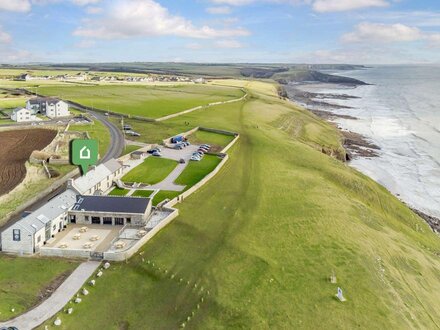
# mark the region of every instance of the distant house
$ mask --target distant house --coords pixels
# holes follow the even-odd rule
[[[34,116],[31,111],[25,108],[17,108],[15,109],[14,109],[11,115],[11,119],[14,121],[19,122],[28,122],[36,120],[35,114]]]
[[[205,79],[201,77],[202,78],[198,78],[194,80],[193,79],[194,83],[202,84],[205,84],[206,82],[206,80]]]
[[[70,114],[69,108],[67,103],[61,100],[53,99],[48,99],[46,105],[46,116],[50,118],[54,118],[65,117],[69,116]]]
[[[32,75],[25,73],[27,74],[22,74],[18,76],[19,77],[15,79],[17,80],[24,81],[28,81],[34,79],[30,76]]]
[[[54,98],[46,98],[39,97],[28,100],[26,103],[26,108],[34,114],[40,113],[45,115],[50,118],[54,118],[63,117],[69,116],[70,114],[69,108],[67,103],[61,100]]]

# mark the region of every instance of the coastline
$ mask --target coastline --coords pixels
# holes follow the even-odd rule
[[[337,119],[343,119],[358,120],[358,118],[348,114],[335,113],[334,110],[349,110],[353,107],[336,104],[327,100],[343,100],[356,99],[360,97],[345,94],[323,93],[301,90],[301,87],[314,85],[309,83],[296,83],[291,86],[291,84],[282,85],[282,91],[279,92],[281,96],[313,113],[329,123],[340,131],[344,139],[343,145],[347,153],[346,162],[349,164],[352,159],[366,159],[379,156],[380,147],[361,134],[343,128],[334,121]],[[400,194],[394,193],[391,190],[387,189],[403,203],[427,223],[433,232],[440,235],[440,218],[428,214],[410,205],[400,197]],[[332,84],[344,88],[356,88],[357,86],[342,84]],[[373,178],[376,182],[381,183]]]

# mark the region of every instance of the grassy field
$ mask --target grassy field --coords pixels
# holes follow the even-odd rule
[[[8,109],[20,107],[25,107],[27,98],[0,98],[0,109]]]
[[[173,191],[169,191],[161,190],[153,196],[153,205],[157,205],[158,204],[166,199],[170,199],[170,200],[178,196],[181,192]]]
[[[99,146],[99,150],[100,158],[104,157],[109,147],[111,140],[110,132],[106,126],[96,119],[92,124],[88,125],[71,125],[69,128],[70,131],[84,132],[88,132],[91,139],[95,139],[98,140]]]
[[[222,134],[215,133],[201,130],[197,130],[195,133],[191,134],[188,138],[191,143],[196,144],[207,144],[211,145],[212,149],[218,149],[218,151],[222,150],[225,147],[234,139],[234,136]]]
[[[183,326],[201,329],[230,329],[247,328],[266,329],[391,328],[395,329],[412,328],[432,329],[440,326],[440,261],[438,256],[440,241],[420,218],[378,184],[339,161],[324,154],[322,148],[339,156],[341,146],[339,133],[326,123],[270,93],[270,85],[264,93],[247,85],[252,94],[249,101],[223,107],[215,111],[199,112],[157,125],[147,125],[151,136],[171,136],[183,130],[185,120],[197,125],[227,129],[240,132],[241,138],[230,152],[230,159],[217,176],[197,192],[178,205],[180,216],[142,249],[142,256],[137,255],[127,262],[113,265],[70,316],[61,315],[63,329],[82,328],[131,329],[168,329]],[[347,301],[341,304],[335,298],[337,286],[343,288]],[[337,284],[331,284],[327,278],[333,273],[337,276]]]
[[[43,87],[39,88],[39,93],[46,95],[55,96],[74,101],[84,105],[123,114],[153,118],[156,118],[172,114],[198,106],[202,105],[206,105],[212,102],[225,101],[241,97],[243,94],[241,90],[237,88],[219,86],[199,85],[188,85],[163,87],[145,86],[113,85],[115,86],[69,86]]]
[[[125,189],[122,189],[117,187],[113,189],[109,194],[111,196],[126,196],[128,194],[129,190]]]
[[[177,162],[173,160],[162,158],[153,157],[149,157],[144,160],[144,162],[136,167],[124,176],[122,179],[125,182],[133,182],[149,184],[154,184],[160,182],[166,178],[174,169],[177,165]]]
[[[39,296],[44,288],[49,286],[55,280],[59,277],[67,274],[74,270],[79,263],[75,261],[71,261],[64,259],[23,258],[16,258],[4,256],[0,256],[0,321],[4,321],[20,314],[34,305],[39,302]],[[16,309],[13,314],[10,309]]]

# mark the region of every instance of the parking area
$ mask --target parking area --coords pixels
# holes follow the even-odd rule
[[[65,230],[58,234],[56,236],[52,242],[48,243],[45,247],[67,250],[80,250],[98,252],[105,252],[111,247],[111,243],[119,234],[121,227],[116,227],[110,226],[106,227],[101,225],[86,225],[88,226],[80,225],[70,224]]]

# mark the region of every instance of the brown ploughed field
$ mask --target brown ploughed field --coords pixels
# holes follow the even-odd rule
[[[34,150],[40,150],[46,147],[55,137],[57,132],[53,130],[39,129],[22,129],[20,130],[8,131],[0,132],[0,196],[7,193],[17,186],[24,178],[26,174],[26,169],[25,164]]]

